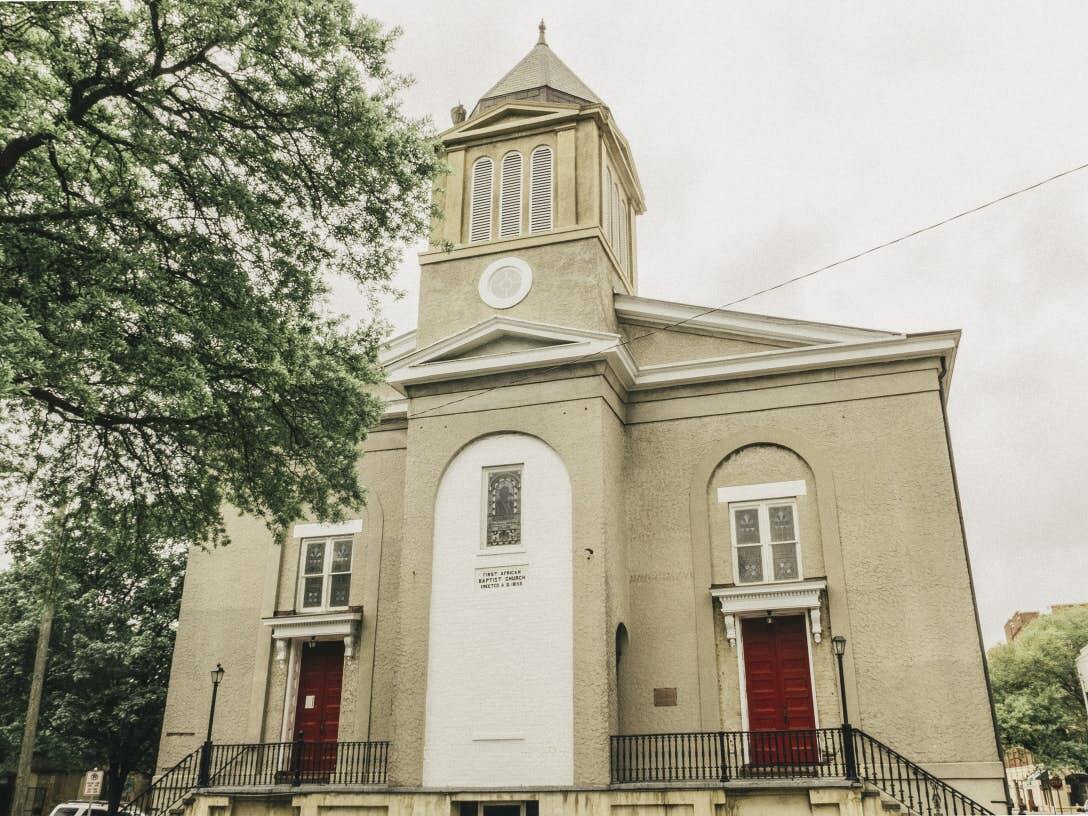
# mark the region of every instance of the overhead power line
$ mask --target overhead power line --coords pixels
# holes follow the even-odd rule
[[[932,223],[873,246],[844,258],[792,277],[717,306],[700,311],[688,317],[643,333],[600,350],[542,369],[533,369],[531,373],[500,386],[494,386],[476,391],[413,414],[414,419],[467,400],[485,395],[501,388],[518,384],[560,368],[576,364],[607,351],[630,345],[638,340],[682,325],[792,284],[854,261],[951,223],[1075,173],[1088,169],[1088,162],[1060,172]]]

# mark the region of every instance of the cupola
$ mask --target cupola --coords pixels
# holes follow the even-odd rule
[[[635,294],[637,277],[635,219],[646,209],[630,149],[603,101],[551,50],[541,20],[535,45],[516,65],[483,94],[467,117],[459,104],[452,110],[452,126],[440,135],[440,150],[450,173],[437,180],[430,249],[419,257],[422,269],[419,327],[420,342],[433,342],[498,314],[557,325],[613,332],[617,327],[611,304],[613,293]]]

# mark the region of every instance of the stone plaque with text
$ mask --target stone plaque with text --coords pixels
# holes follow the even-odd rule
[[[525,584],[527,564],[511,565],[476,569],[476,579],[478,588],[482,590],[489,590],[513,588],[521,586]]]

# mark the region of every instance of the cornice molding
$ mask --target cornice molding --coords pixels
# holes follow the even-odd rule
[[[706,307],[619,294],[613,298],[617,317],[621,320],[664,329],[682,321],[681,330],[685,328],[735,338],[804,344],[848,343],[866,339],[902,339],[908,335],[900,333],[865,329],[725,310],[707,311]]]
[[[619,335],[551,325],[497,315],[428,347],[402,357],[388,368],[387,383],[406,397],[411,385],[478,377],[602,359],[608,363],[624,388],[632,392],[702,383],[931,357],[944,359],[949,370],[958,344],[959,332],[907,336],[893,335],[862,341],[839,342],[800,346],[771,351],[639,367]],[[548,341],[543,347],[489,355],[448,357],[466,353],[504,335]],[[948,377],[942,379],[942,388],[947,389]]]
[[[378,356],[378,360],[381,365],[387,368],[416,350],[417,342],[417,333],[415,329],[401,334],[394,336],[381,345]]]
[[[850,343],[838,343],[740,355],[732,357],[645,366],[638,370],[632,390],[644,390],[765,375],[791,373],[809,370],[869,364],[925,357],[943,357],[954,353],[959,334],[948,334]]]
[[[428,249],[417,256],[421,266],[444,261],[493,254],[508,254],[524,248],[586,239],[596,237],[603,241],[603,235],[598,226],[573,225],[568,227],[559,227],[549,231],[503,239],[497,239],[476,244],[455,244],[452,249]]]
[[[815,643],[820,643],[822,635],[821,598],[827,589],[827,580],[820,579],[795,582],[722,587],[712,587],[710,591],[712,597],[718,600],[726,627],[726,636],[731,646],[736,646],[737,634],[736,617],[752,613],[772,613],[780,611],[803,611],[808,615],[811,634]]]
[[[288,641],[295,639],[326,638],[343,637],[345,648],[345,657],[350,658],[354,657],[356,641],[362,623],[363,613],[360,609],[332,612],[284,615],[261,618],[262,624],[271,628],[275,647],[277,662],[286,660]]]

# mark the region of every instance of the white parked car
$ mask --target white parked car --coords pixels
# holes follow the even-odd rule
[[[48,816],[107,816],[109,806],[103,801],[72,801],[61,803],[54,807]],[[145,816],[142,812],[134,810],[125,811],[123,802],[119,810],[129,816]]]

